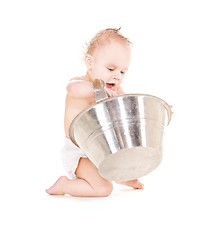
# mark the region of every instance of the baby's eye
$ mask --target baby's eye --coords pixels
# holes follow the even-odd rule
[[[106,68],[110,71],[114,71],[114,69],[110,68]]]
[[[119,73],[124,74],[126,73],[122,71]]]

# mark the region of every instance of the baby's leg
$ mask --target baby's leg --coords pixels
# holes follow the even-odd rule
[[[69,195],[80,197],[96,197],[109,196],[113,189],[113,186],[111,182],[101,177],[97,169],[93,163],[87,158],[80,158],[79,163],[75,173],[77,177],[77,179],[71,180],[64,176],[60,177],[52,187],[45,191],[49,194],[56,195],[70,194]]]

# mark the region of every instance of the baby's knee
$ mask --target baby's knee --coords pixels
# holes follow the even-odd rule
[[[107,182],[102,185],[97,187],[97,192],[98,196],[102,197],[106,197],[110,195],[113,190],[113,186],[112,182]]]

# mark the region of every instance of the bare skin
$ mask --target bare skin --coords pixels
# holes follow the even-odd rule
[[[69,126],[76,115],[84,109],[95,102],[94,93],[92,89],[92,79],[100,78],[104,80],[106,84],[106,89],[110,96],[125,94],[123,90],[120,86],[123,80],[125,71],[127,71],[130,59],[130,51],[127,45],[112,41],[108,46],[101,47],[92,55],[94,56],[86,55],[85,62],[88,70],[85,76],[73,78],[67,86],[67,92],[65,108],[64,126],[66,138],[69,138]],[[53,195],[62,195],[67,194],[78,197],[102,197],[110,195],[113,189],[113,185],[112,182],[107,180],[102,177],[93,163],[87,158],[81,158],[75,173],[78,178],[71,180],[64,176],[62,176],[55,182],[53,186],[46,190],[47,193]],[[136,189],[143,189],[144,185],[137,179],[129,181],[120,182],[116,182]]]

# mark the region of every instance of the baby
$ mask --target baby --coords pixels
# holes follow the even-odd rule
[[[84,109],[95,102],[95,97],[92,86],[93,79],[104,79],[106,91],[112,96],[124,94],[121,84],[128,69],[130,62],[131,51],[130,46],[131,42],[118,31],[121,29],[106,29],[99,32],[90,42],[85,57],[85,63],[87,68],[87,72],[85,76],[72,78],[67,86],[67,94],[66,98],[64,123],[66,139],[64,148],[62,150],[62,156],[63,164],[68,176],[61,176],[52,187],[46,190],[47,194],[58,195],[68,194],[72,196],[83,197],[104,197],[110,195],[113,189],[113,185],[112,182],[105,179],[100,175],[96,167],[87,157],[82,150],[72,143],[69,137],[69,128],[73,119]],[[116,182],[137,189],[143,189],[143,184],[137,179],[129,181]]]

